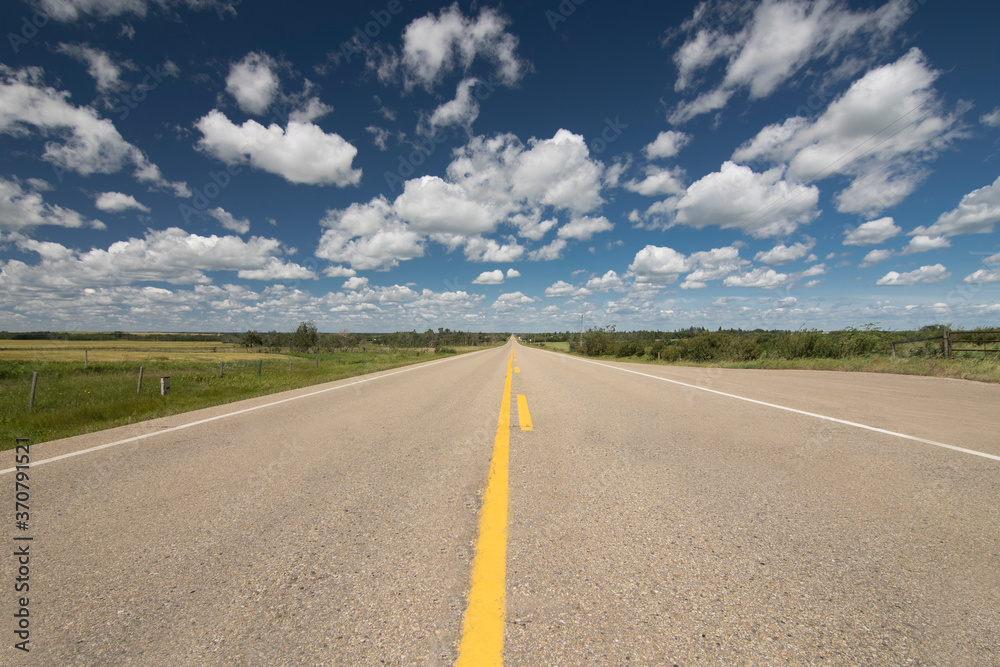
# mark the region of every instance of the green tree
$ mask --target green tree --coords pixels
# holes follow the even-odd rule
[[[318,332],[315,324],[311,321],[302,321],[299,325],[293,335],[293,347],[300,351],[307,351],[317,345],[318,337]]]

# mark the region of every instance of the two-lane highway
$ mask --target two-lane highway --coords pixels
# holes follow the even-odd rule
[[[1000,386],[897,376],[695,369],[592,362],[512,344],[470,355],[32,447],[31,654],[14,650],[16,561],[6,558],[3,567],[4,664],[452,664],[460,653],[477,549],[483,540],[480,512],[502,430],[509,438],[501,655],[508,664],[795,664],[928,664],[993,665],[1000,662],[1000,461],[962,450],[1000,456]],[[13,552],[13,507],[2,534]],[[14,481],[8,472],[0,480],[13,505]],[[13,466],[13,452],[5,452],[0,467]],[[41,465],[47,457],[86,452]],[[530,431],[518,418],[530,410]]]

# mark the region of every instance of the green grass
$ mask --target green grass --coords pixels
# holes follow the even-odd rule
[[[568,352],[570,348],[570,342],[538,342],[533,345],[547,349],[557,350],[559,351]]]
[[[147,361],[90,361],[88,369],[84,371],[82,361],[54,361],[43,359],[0,359],[0,450],[14,448],[16,438],[28,437],[33,444],[311,385],[449,356],[453,354],[409,349],[378,349],[374,350],[319,354],[319,369],[315,363],[316,355],[246,355],[246,359],[234,361],[232,355],[226,355],[223,377],[219,378],[219,363],[202,361],[199,354],[190,359],[181,354],[153,353]],[[28,410],[32,374],[39,372],[34,409]],[[170,393],[165,398],[159,395],[160,376],[170,376]],[[140,364],[143,368],[143,386],[138,396],[136,390]],[[262,374],[257,376],[258,361],[263,358]]]
[[[580,356],[587,358],[650,364],[654,365],[748,369],[812,370],[883,373],[939,377],[994,383],[1000,383],[1000,354],[993,353],[987,356],[971,353],[959,353],[955,358],[947,359],[941,357],[872,355],[836,359],[824,358],[787,359],[773,358],[763,358],[747,361],[728,361],[718,360],[702,362],[688,361],[661,361],[647,357],[631,357],[621,358],[613,356],[591,357]],[[548,343],[547,348],[558,349],[553,347],[557,343]],[[566,347],[563,351],[568,351],[568,343]]]

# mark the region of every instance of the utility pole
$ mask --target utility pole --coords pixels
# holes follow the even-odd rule
[[[581,321],[580,338],[580,342],[581,346],[583,344],[584,324],[584,320],[585,314],[581,312]]]

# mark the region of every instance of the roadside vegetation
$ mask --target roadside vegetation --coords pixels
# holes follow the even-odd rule
[[[294,332],[263,334],[251,330],[242,334],[64,334],[58,333],[0,334],[0,450],[13,448],[17,438],[28,437],[33,444],[226,403],[441,358],[504,343],[510,334],[481,334],[445,330],[388,334],[320,334],[312,324],[304,321]],[[169,394],[160,396],[160,377],[169,377]],[[38,373],[34,401],[30,409],[32,377]],[[142,384],[139,388],[140,366],[142,370]]]
[[[912,331],[884,331],[873,325],[836,331],[710,331],[696,327],[674,332],[646,331],[620,332],[611,327],[579,332],[524,334],[521,340],[543,347],[591,357],[665,364],[767,369],[799,369],[894,373],[946,377],[1000,383],[1000,342],[1000,333],[985,327],[964,331],[953,331],[946,325],[937,324]],[[946,330],[955,339],[955,349],[973,349],[977,351],[956,351],[945,357],[944,340]],[[917,339],[931,339],[895,345],[895,357],[892,353],[893,341],[909,341]]]

